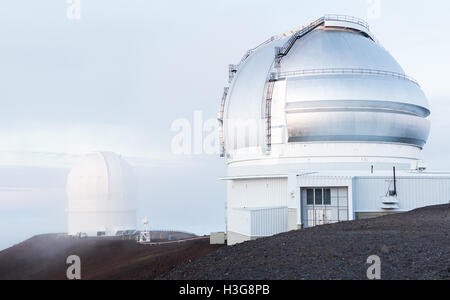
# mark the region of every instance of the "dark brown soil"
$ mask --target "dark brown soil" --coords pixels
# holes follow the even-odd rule
[[[218,246],[209,245],[209,239],[199,240],[155,246],[141,245],[132,240],[90,239],[79,239],[69,238],[63,235],[52,234],[34,237],[20,244],[0,252],[0,279],[58,279],[65,280],[66,276],[67,265],[66,260],[69,255],[78,255],[81,260],[81,273],[82,279],[153,279],[179,265],[195,259],[219,248]],[[176,238],[188,238],[193,235],[180,234],[174,234]]]
[[[283,234],[241,244],[231,247],[224,247],[197,260],[180,266],[162,276],[162,279],[228,279],[232,280],[297,279],[367,279],[367,270],[370,265],[366,263],[368,256],[377,255],[381,258],[381,279],[450,279],[450,204],[420,209],[410,212],[373,219],[327,225]]]

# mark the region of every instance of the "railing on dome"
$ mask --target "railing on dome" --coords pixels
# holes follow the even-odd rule
[[[325,23],[325,21],[343,21],[353,23],[359,25],[363,27],[369,31],[369,24],[363,20],[355,17],[350,16],[333,14],[329,14],[322,17],[302,27],[299,31],[295,32],[283,47],[279,48],[277,55],[277,63],[284,56],[289,52],[296,40],[305,35],[311,31]],[[273,36],[259,45],[253,48],[248,50],[242,58],[237,65],[230,65],[229,77],[230,84],[240,66],[255,52],[259,49],[287,35],[283,34],[281,35]]]
[[[287,55],[297,40],[325,23],[327,21],[343,21],[359,25],[363,27],[369,31],[369,27],[368,23],[361,19],[349,16],[341,15],[326,15],[320,18],[313,22],[307,25],[297,32],[287,41],[283,47],[276,48],[275,66],[278,67],[282,58]]]
[[[256,51],[262,47],[263,47],[271,43],[276,40],[278,40],[279,36],[272,36],[272,37],[265,41],[259,45],[247,51],[237,65],[231,64],[229,66],[229,83],[231,83],[240,66]]]
[[[280,78],[295,77],[305,76],[326,75],[353,74],[368,75],[373,75],[386,76],[398,78],[410,81],[418,85],[420,84],[414,79],[404,74],[388,71],[370,69],[354,68],[331,68],[327,69],[311,69],[301,70],[282,72],[275,72],[271,73],[270,80],[279,80]]]
[[[326,15],[322,18],[326,21],[344,21],[354,23],[362,26],[368,30],[370,30],[369,24],[365,21],[362,19],[350,16],[334,14],[330,14]]]
[[[264,46],[269,44],[278,39],[278,36],[272,36],[272,37],[265,41],[259,45],[247,51],[246,53],[241,60],[238,65],[241,65],[251,54],[259,49]]]

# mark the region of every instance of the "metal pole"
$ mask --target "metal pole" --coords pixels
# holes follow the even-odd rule
[[[394,193],[395,197],[397,195],[397,191],[396,178],[396,169],[394,165],[393,169],[394,185]]]

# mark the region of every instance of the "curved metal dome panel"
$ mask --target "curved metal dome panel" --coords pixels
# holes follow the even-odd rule
[[[321,142],[368,142],[406,144],[420,148],[426,143],[429,134],[430,124],[427,118],[430,114],[426,97],[418,84],[406,75],[401,67],[391,55],[376,42],[362,21],[361,30],[354,27],[360,23],[351,18],[345,18],[334,21],[325,17],[314,22],[290,36],[272,41],[250,52],[239,66],[237,73],[232,81],[224,107],[223,121],[224,143],[226,150],[230,152],[245,148],[259,148],[261,153],[270,150],[272,125],[271,118],[273,88],[277,91],[277,106],[282,100],[288,136],[284,143]],[[283,85],[284,91],[278,90]],[[286,81],[284,85],[277,84]]]
[[[297,40],[288,54],[282,59],[281,72],[300,70],[340,68],[349,68],[381,70],[404,74],[403,70],[393,57],[383,48],[369,38],[359,33],[341,29],[325,29],[321,28],[314,31]]]
[[[430,114],[426,96],[417,84],[409,80],[395,77],[371,74],[338,74],[334,75],[323,75],[291,78],[287,78],[286,99],[287,104],[295,103],[314,102],[319,108],[324,101],[331,102],[330,106],[345,107],[349,101],[353,101],[354,105],[365,107],[369,106],[372,107],[391,109],[396,106],[400,110],[408,111],[426,118]]]
[[[265,86],[271,70],[274,60],[274,50],[276,46],[281,46],[285,40],[280,40],[269,44],[247,58],[235,76],[230,89],[225,110],[224,127],[224,134],[227,148],[234,149],[241,147],[259,147],[264,139],[263,133],[260,129],[263,112],[263,101]],[[257,136],[252,135],[251,139],[241,139],[240,135],[246,132],[256,132]]]
[[[370,111],[329,111],[289,113],[287,115],[289,142],[357,142],[361,141],[410,144],[422,147],[425,143],[428,135],[429,125],[427,120],[413,115],[388,113],[384,112]]]

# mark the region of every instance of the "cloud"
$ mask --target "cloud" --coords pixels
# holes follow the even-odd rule
[[[60,209],[66,206],[65,201],[66,201],[65,190],[64,188],[20,188],[0,187],[0,209],[4,213],[14,211],[27,211],[38,210],[42,211],[48,209],[56,210],[59,206]]]

